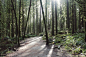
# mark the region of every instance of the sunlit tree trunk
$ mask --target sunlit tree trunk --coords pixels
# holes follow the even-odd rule
[[[42,26],[41,21],[41,5],[40,7],[40,14],[39,25],[39,30],[41,34],[41,24]]]
[[[46,0],[45,7],[45,14],[46,24],[47,26],[47,0]]]
[[[37,0],[36,1],[36,34],[37,36],[39,32],[38,29],[38,11]]]
[[[31,34],[31,15],[30,16],[30,20],[29,24],[30,22],[30,26],[29,29],[30,27],[29,31]],[[29,13],[31,14],[31,12]]]
[[[30,6],[29,4],[28,14],[25,26],[24,32],[24,36],[23,39],[25,36],[25,34],[28,22],[30,13],[31,7],[31,0],[30,1]]]
[[[22,37],[24,40],[24,29],[25,26],[24,23],[25,25],[24,21],[25,23],[24,16],[24,3],[23,2],[25,1],[22,0]]]
[[[34,0],[33,1],[33,34],[35,34],[35,20],[34,15],[35,17],[34,10]]]

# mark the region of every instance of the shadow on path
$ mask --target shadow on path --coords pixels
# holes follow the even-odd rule
[[[42,37],[32,37],[34,38],[29,38],[25,40],[20,42],[21,43],[21,47],[18,48],[18,51],[12,53],[7,55],[6,57],[57,57],[56,54],[56,52],[53,52],[54,45],[52,45],[46,46],[46,44],[42,39]]]

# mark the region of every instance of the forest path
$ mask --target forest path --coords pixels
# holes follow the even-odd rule
[[[42,40],[42,37],[31,37],[33,38],[29,38],[24,40],[20,42],[21,44],[20,45],[22,46],[17,49],[19,51],[16,51],[12,53],[11,53],[4,57],[70,57],[70,55],[64,50],[62,49],[64,48],[60,49],[54,48],[54,45],[52,45],[46,46],[46,42],[45,44],[44,40]]]

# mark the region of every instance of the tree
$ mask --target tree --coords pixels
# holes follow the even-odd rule
[[[24,40],[24,27],[25,29],[24,23],[25,25],[24,20],[25,22],[24,17],[24,6],[23,2],[25,1],[22,0],[22,35]]]
[[[16,44],[17,42],[17,41],[18,29],[17,21],[16,10],[15,11],[16,6],[14,9],[13,0],[11,0],[12,5],[15,16],[16,22]],[[15,0],[15,4],[16,2],[16,0]]]
[[[1,37],[1,13],[2,15],[1,8],[0,10],[0,39]],[[1,7],[2,9],[1,0],[0,1],[0,9]]]
[[[72,0],[72,34],[74,34],[74,0]]]
[[[74,24],[75,28],[75,32],[77,32],[77,23],[76,12],[76,4],[74,0],[74,22],[75,20]]]
[[[40,8],[40,14],[39,25],[40,29],[39,27],[39,33],[41,33],[41,24],[42,26],[41,21],[41,5]]]
[[[33,1],[33,34],[35,34],[35,19],[34,16],[35,18],[34,9],[34,0]]]
[[[67,1],[67,28],[70,29],[70,23],[69,12],[69,4],[68,0]]]
[[[21,12],[21,0],[19,0],[19,31],[18,29],[19,33],[18,35],[19,35],[18,39],[20,36],[20,24]]]
[[[45,15],[46,23],[47,25],[47,0],[46,0],[45,7],[45,12],[46,14]]]
[[[38,30],[38,9],[37,0],[36,1],[36,34],[37,36],[39,31]]]
[[[29,19],[29,17],[31,6],[31,0],[30,1],[30,6],[29,4],[28,14],[25,26],[24,32],[24,36],[25,38],[26,27],[27,27],[27,23]],[[24,38],[23,37],[23,39],[24,39]]]
[[[55,13],[56,25],[56,36],[58,32],[57,29],[57,24],[58,26],[57,21],[57,1],[55,1]]]
[[[54,1],[52,0],[52,35],[54,35]]]
[[[48,36],[47,32],[47,28],[45,19],[44,14],[42,3],[42,1],[40,0],[41,7],[42,9],[43,19],[45,28],[46,38],[46,45],[49,45]]]

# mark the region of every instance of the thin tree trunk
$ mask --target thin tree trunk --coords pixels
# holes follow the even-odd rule
[[[55,1],[55,12],[56,24],[56,36],[58,32],[57,29],[57,24],[58,26],[57,21],[57,1]]]
[[[37,36],[39,32],[38,29],[38,9],[37,4],[37,0],[36,1],[36,34]]]
[[[14,22],[13,14],[13,10],[11,11],[12,13],[12,37],[14,37],[14,23],[13,20]]]
[[[45,27],[46,39],[46,45],[49,45],[48,36],[46,23],[45,19],[44,14],[42,3],[42,1],[40,0],[41,7],[42,9],[43,19]]]
[[[2,13],[2,9],[1,11],[2,7],[1,0],[0,1],[0,9],[1,7],[0,12],[0,37],[1,39],[1,34],[2,28],[1,30],[2,25],[1,27],[2,22],[1,19]]]
[[[84,21],[82,16],[82,27],[84,27]]]
[[[81,18],[81,14],[79,10],[79,24],[78,22],[79,25],[78,26],[80,31],[81,27],[81,23],[80,25],[81,21],[80,22]]]
[[[86,4],[84,4],[84,11],[85,23],[85,43],[86,41],[86,9],[85,11],[86,7],[85,8]]]
[[[70,29],[70,24],[69,13],[69,4],[68,0],[67,1],[67,28]]]
[[[27,28],[27,23],[29,19],[29,17],[31,6],[31,0],[30,1],[30,6],[29,4],[28,14],[25,26],[24,35],[25,38],[26,26]]]
[[[54,35],[54,1],[52,0],[52,35]]]
[[[46,18],[45,16],[46,22],[46,26],[47,24],[47,0],[46,1],[45,5],[45,9],[46,15],[45,13]]]
[[[39,30],[41,34],[41,5],[40,7],[40,21],[39,19],[40,23],[39,22],[40,27],[39,25],[40,29],[39,27],[40,30]]]
[[[30,16],[30,34],[31,32],[31,15]],[[29,13],[31,14],[31,12]],[[35,29],[34,28],[34,30],[35,30]]]
[[[24,20],[24,7],[23,0],[22,1],[22,24],[23,22],[22,27],[22,34],[24,40],[24,23],[25,25]]]
[[[72,4],[72,34],[74,34],[74,4]],[[74,0],[72,0],[72,3],[74,3]]]
[[[33,1],[33,34],[35,34],[35,23],[34,12],[34,0]]]
[[[20,37],[20,24],[21,12],[21,0],[19,2],[19,35],[18,33],[19,37],[18,38]]]
[[[75,25],[75,32],[77,32],[77,24],[76,13],[76,3],[74,1],[74,17],[75,23],[74,21]]]
[[[13,0],[11,0],[12,6],[14,11],[16,22],[16,42],[17,44],[17,40],[18,36],[17,38],[18,32],[18,28],[17,21],[16,12],[13,4]],[[19,46],[20,46],[19,42],[18,45]]]

